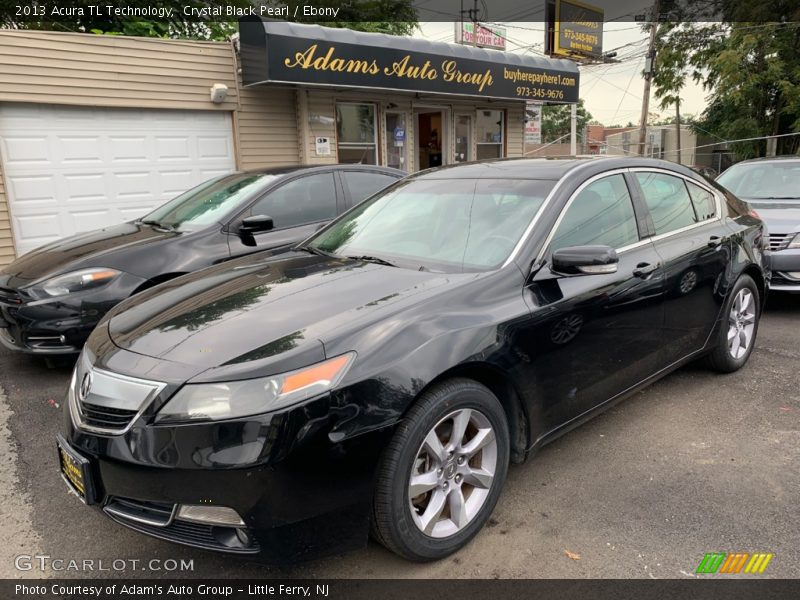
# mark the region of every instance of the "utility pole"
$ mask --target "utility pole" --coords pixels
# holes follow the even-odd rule
[[[652,76],[654,72],[656,35],[659,23],[659,0],[655,0],[653,8],[653,20],[651,24],[648,49],[645,67],[645,82],[642,103],[642,110],[640,122],[638,155],[644,156],[646,134],[647,130],[647,121],[649,109],[649,102]]]
[[[473,25],[473,35],[472,46],[477,48],[478,44],[477,40],[479,24],[478,18],[479,14],[478,5],[478,0],[474,0],[473,8],[464,10],[463,7],[463,0],[462,0],[460,14],[462,18],[466,15]],[[463,32],[463,25],[462,30]]]

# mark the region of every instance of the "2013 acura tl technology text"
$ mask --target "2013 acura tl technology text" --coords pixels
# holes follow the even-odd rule
[[[155,537],[209,549],[287,560],[365,543],[369,531],[390,549],[412,560],[436,560],[461,548],[483,527],[499,498],[510,462],[519,462],[550,440],[684,363],[703,356],[714,369],[728,373],[742,367],[752,351],[768,282],[762,254],[763,224],[734,197],[685,168],[652,159],[514,160],[459,165],[414,175],[362,203],[289,252],[269,257],[251,255],[145,291],[113,309],[92,334],[74,371],[59,444],[62,473],[74,490],[117,522]]]

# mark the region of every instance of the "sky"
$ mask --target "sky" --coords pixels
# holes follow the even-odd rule
[[[619,64],[604,64],[580,67],[581,73],[579,86],[580,96],[594,119],[605,125],[624,125],[630,121],[638,125],[640,117],[644,83],[641,73],[644,67],[644,57],[647,47],[647,35],[636,22],[605,22],[603,37],[603,51],[607,52],[617,48]],[[507,51],[541,55],[544,47],[544,24],[540,22],[521,22],[505,23],[496,23],[506,28]],[[681,115],[700,114],[706,105],[706,93],[701,87],[689,79],[682,92]],[[423,37],[431,41],[454,42],[455,25],[451,22],[422,22],[414,37]],[[662,111],[651,93],[650,113],[665,117],[674,115],[674,107]]]

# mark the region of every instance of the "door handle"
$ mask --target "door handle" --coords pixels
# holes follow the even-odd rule
[[[716,235],[712,235],[709,239],[708,245],[710,248],[714,248],[720,246],[722,243],[722,239],[721,237]]]
[[[636,265],[636,267],[633,272],[633,276],[643,279],[645,279],[651,275],[658,267],[658,265],[652,265],[649,263],[643,262]]]

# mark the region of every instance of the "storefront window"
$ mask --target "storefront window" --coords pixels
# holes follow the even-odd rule
[[[407,170],[406,160],[405,162],[407,137],[406,118],[405,113],[387,112],[385,116],[386,122],[386,165],[395,168],[403,170]]]
[[[471,131],[472,117],[468,115],[456,115],[455,120],[455,162],[465,162],[470,161],[472,152],[471,147]]]
[[[376,110],[374,104],[337,103],[336,107],[337,115],[338,162],[343,163],[377,164]]]
[[[477,149],[477,160],[484,159],[501,158],[503,154],[504,142],[503,137],[504,125],[503,121],[505,113],[501,110],[479,110],[477,113],[476,125]]]

